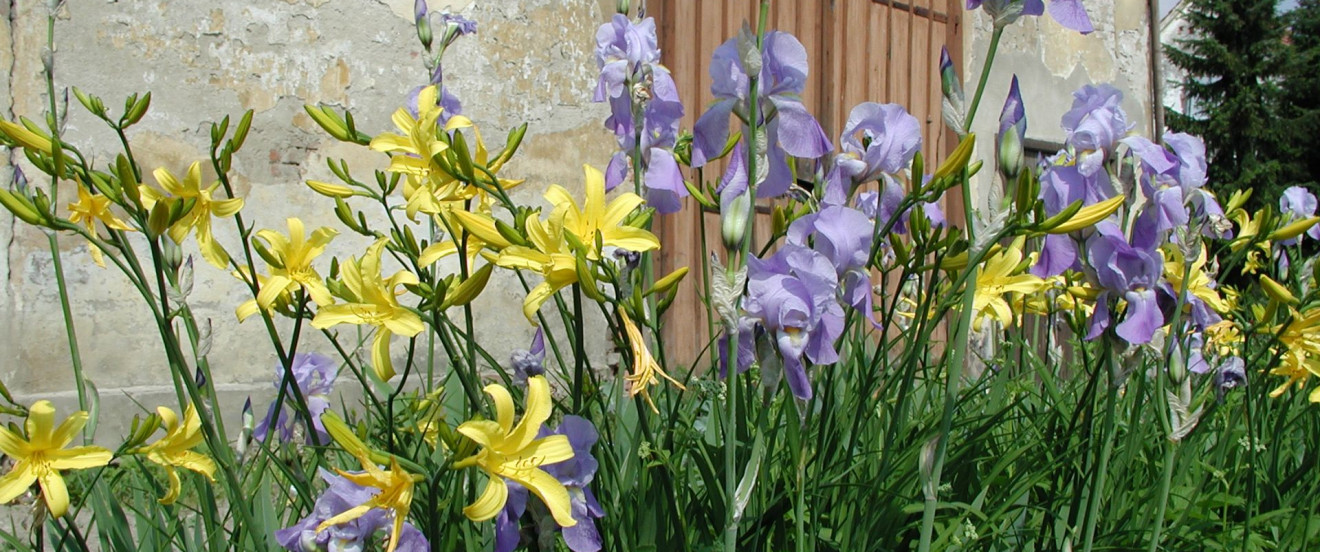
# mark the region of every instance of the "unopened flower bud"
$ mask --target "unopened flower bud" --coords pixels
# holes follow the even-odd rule
[[[749,193],[744,192],[728,202],[727,208],[721,214],[721,234],[725,245],[728,250],[739,250],[743,241],[746,237],[749,218],[751,214],[751,198]]]
[[[1024,150],[1021,138],[1014,127],[1010,127],[999,137],[998,148],[998,162],[1000,171],[1008,181],[1015,182],[1025,162]]]
[[[616,4],[616,9],[617,13],[627,16],[630,10],[630,0],[619,0]]]
[[[424,47],[429,51],[431,48],[433,37],[431,25],[429,20],[426,0],[415,0],[415,23],[417,30],[418,36]]]

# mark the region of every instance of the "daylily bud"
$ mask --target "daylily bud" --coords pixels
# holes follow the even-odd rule
[[[309,180],[305,182],[313,191],[324,196],[331,197],[347,198],[354,195],[354,191],[350,188],[343,185],[330,183],[322,181]]]
[[[1278,302],[1290,305],[1294,305],[1299,302],[1294,295],[1284,286],[1266,275],[1260,276],[1260,283],[1263,290],[1270,297]]]
[[[648,296],[654,293],[664,293],[677,284],[689,273],[689,267],[680,267],[666,276],[657,281],[650,290],[646,291],[644,295]]]

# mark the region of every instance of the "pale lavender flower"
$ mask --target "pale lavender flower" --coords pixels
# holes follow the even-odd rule
[[[1103,290],[1097,300],[1087,339],[1099,337],[1111,324],[1110,299],[1124,299],[1127,304],[1122,321],[1115,326],[1115,333],[1128,343],[1136,345],[1148,343],[1154,334],[1166,322],[1159,306],[1157,292],[1162,284],[1163,258],[1157,247],[1156,233],[1153,228],[1137,226],[1130,241],[1112,221],[1102,221],[1096,225],[1096,232],[1087,243],[1087,258],[1095,279]]]
[[[920,123],[900,105],[865,102],[853,107],[840,138],[840,153],[835,156],[835,163],[843,177],[849,178],[854,185],[879,179],[884,176],[887,182],[906,169],[923,144]]]
[[[823,255],[833,264],[840,287],[842,301],[856,309],[874,324],[872,309],[872,287],[867,266],[871,250],[871,241],[874,224],[868,216],[857,210],[841,206],[829,206],[816,213],[807,215],[796,220],[790,225],[787,234],[787,242],[792,245],[812,248]]]
[[[405,101],[405,105],[409,112],[415,119],[418,115],[420,106],[418,105],[421,89],[433,85],[438,86],[437,103],[443,110],[436,124],[443,126],[451,117],[462,113],[462,106],[460,101],[443,83],[443,65],[437,65],[433,71],[429,83],[411,89]]]
[[[575,454],[572,459],[544,466],[545,471],[560,481],[569,492],[573,518],[577,522],[575,526],[559,528],[565,543],[572,552],[596,552],[602,549],[603,543],[594,520],[604,517],[605,512],[592,493],[590,485],[598,468],[598,462],[590,452],[598,440],[598,434],[592,423],[586,419],[575,415],[566,415],[556,429],[550,431],[543,427],[539,436],[566,435]]]
[[[1128,121],[1125,111],[1121,107],[1123,93],[1109,84],[1087,85],[1074,93],[1073,107],[1062,117],[1062,127],[1067,135],[1066,144],[1076,152],[1076,161],[1079,171],[1089,176],[1102,171],[1104,161],[1112,156],[1115,147],[1134,125]]]
[[[833,264],[823,255],[813,250],[786,244],[768,259],[748,258],[748,285],[743,307],[748,317],[758,320],[774,339],[784,363],[784,375],[791,391],[799,399],[809,399],[814,395],[803,364],[804,358],[815,364],[831,364],[839,359],[833,344],[843,331],[843,311],[836,298],[838,283]]]
[[[1240,386],[1246,386],[1248,382],[1244,361],[1241,357],[1233,356],[1221,360],[1215,372],[1215,383],[1219,400],[1222,400],[1224,395],[1227,391]]]
[[[1286,189],[1280,197],[1279,202],[1280,214],[1284,216],[1287,222],[1308,218],[1315,215],[1317,208],[1317,198],[1313,193],[1301,186],[1293,186]],[[1314,225],[1304,234],[1316,239],[1320,239],[1320,225]],[[1300,242],[1301,236],[1287,240],[1280,240],[1279,245],[1290,246]]]
[[[1214,195],[1202,188],[1206,181],[1206,164],[1204,143],[1197,137],[1181,133],[1165,133],[1164,140],[1172,149],[1172,151],[1141,136],[1134,136],[1121,140],[1139,160],[1142,171],[1140,182],[1148,204],[1141,216],[1152,218],[1157,231],[1164,232],[1186,225],[1195,217],[1200,219],[1224,214]],[[1225,237],[1214,232],[1211,225],[1205,225],[1204,231],[1215,237]]]
[[[448,42],[445,45],[452,42],[452,40],[458,36],[473,34],[477,32],[477,22],[458,14],[451,13],[446,10],[440,14],[440,26],[447,29],[446,34]]]
[[[1040,16],[1045,12],[1043,0],[967,0],[966,7],[970,11],[982,6],[995,21],[996,26],[1001,27],[1011,24],[1023,15]],[[1093,32],[1094,27],[1080,0],[1051,0],[1049,7],[1050,16],[1065,27],[1086,34]]]
[[[1040,177],[1040,198],[1047,216],[1057,215],[1074,202],[1081,201],[1083,206],[1091,205],[1113,197],[1117,193],[1107,175],[1102,171],[1088,174],[1081,171],[1076,160],[1065,151],[1048,159]],[[1080,268],[1079,252],[1072,236],[1049,234],[1045,238],[1038,261],[1030,270],[1032,274],[1045,278],[1060,274],[1067,270]]]
[[[625,180],[632,167],[633,155],[640,152],[646,200],[662,214],[677,212],[688,192],[672,150],[684,112],[675,84],[668,70],[661,64],[654,20],[650,17],[636,23],[619,13],[597,30],[595,56],[601,72],[593,101],[610,103],[611,115],[604,123],[617,137],[620,150],[613,157],[606,171],[606,189],[611,190]],[[637,129],[638,117],[643,128]]]
[[[521,517],[525,513],[529,494],[526,488],[515,482],[506,480],[508,495],[504,507],[495,519],[495,537],[494,552],[511,552],[519,545],[521,538]]]
[[[275,531],[274,535],[278,544],[292,552],[359,551],[370,545],[374,534],[390,525],[390,513],[383,509],[373,508],[358,518],[317,531],[317,527],[324,521],[366,502],[378,493],[378,489],[360,486],[345,478],[320,468],[317,474],[329,485],[315,502],[312,512],[293,526]],[[409,523],[405,522],[399,538],[398,551],[421,552],[429,550],[429,544],[423,534]]]
[[[768,139],[768,177],[756,190],[759,197],[776,197],[787,192],[794,179],[786,157],[816,158],[831,151],[833,146],[815,118],[808,113],[800,98],[805,88],[808,71],[806,50],[796,38],[785,32],[771,31],[763,38],[757,102],[759,117],[757,124],[762,127]],[[701,167],[723,150],[729,134],[729,117],[737,111],[743,121],[747,119],[751,81],[739,55],[738,38],[731,38],[716,49],[709,69],[713,81],[711,91],[717,100],[699,119],[694,130],[691,166]]]
[[[338,371],[338,364],[327,356],[316,353],[299,353],[294,356],[292,368],[294,381],[304,398],[311,415],[318,442],[323,443],[329,442],[329,437],[319,417],[330,407],[329,394],[332,390]],[[286,390],[284,407],[280,408],[279,420],[273,424],[274,430],[281,441],[293,440],[296,426],[301,425],[302,418],[292,412],[294,400],[292,390]],[[266,416],[256,425],[253,436],[259,441],[264,441],[268,431],[272,427],[272,417],[276,411],[273,402]],[[284,371],[282,365],[276,365],[274,386],[278,390],[283,381]]]
[[[525,383],[528,377],[539,375],[545,373],[544,362],[546,354],[543,330],[539,326],[528,350],[514,350],[510,356],[510,364],[513,374],[513,381],[520,384]]]

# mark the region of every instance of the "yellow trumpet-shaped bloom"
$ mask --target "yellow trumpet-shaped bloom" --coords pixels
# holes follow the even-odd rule
[[[1286,377],[1287,381],[1280,385],[1269,394],[1274,398],[1283,393],[1291,386],[1303,387],[1311,376],[1320,376],[1320,308],[1313,308],[1300,313],[1295,310],[1291,312],[1291,321],[1279,332],[1280,328],[1270,329],[1271,333],[1277,333],[1283,349],[1278,366],[1271,370],[1271,374]],[[1320,402],[1320,388],[1316,388],[1309,396],[1310,402]]]
[[[201,187],[201,162],[194,162],[189,168],[182,182],[166,169],[158,168],[153,172],[163,191],[144,185],[140,185],[140,194],[144,206],[150,210],[159,201],[194,201],[190,210],[169,228],[168,233],[176,243],[182,243],[190,232],[195,233],[199,248],[204,258],[218,268],[226,268],[230,261],[227,253],[213,237],[211,225],[211,217],[229,217],[238,212],[245,204],[242,198],[216,199],[212,197],[221,184],[216,182],[205,188]]]
[[[545,281],[531,290],[525,300],[523,310],[528,320],[535,324],[535,316],[541,305],[559,290],[578,281],[577,260],[566,235],[570,234],[586,248],[586,259],[599,260],[601,253],[597,247],[598,234],[601,247],[613,247],[640,252],[659,249],[659,240],[649,231],[624,225],[624,221],[644,200],[632,192],[620,194],[615,200],[607,204],[604,197],[604,177],[599,171],[589,166],[584,166],[586,199],[581,208],[565,189],[553,184],[543,196],[555,207],[546,219],[528,218],[526,222],[527,237],[532,247],[513,245],[502,248],[496,262],[499,266],[536,271],[544,275]],[[465,225],[480,229],[485,225],[468,220]]]
[[[595,249],[597,232],[601,235],[602,246],[613,246],[630,251],[643,252],[661,248],[658,239],[649,231],[624,225],[624,220],[638,207],[645,202],[641,197],[631,192],[619,194],[614,200],[606,203],[604,174],[589,165],[584,165],[585,177],[585,200],[581,208],[565,189],[557,185],[551,185],[543,196],[554,206],[555,212],[563,212],[563,230],[574,234],[588,249],[588,259],[597,260],[601,252]]]
[[[443,111],[436,103],[438,86],[428,86],[420,91],[418,99],[418,114],[415,118],[404,108],[397,109],[391,119],[401,134],[384,133],[372,139],[369,146],[372,150],[394,153],[388,171],[415,176],[425,179],[439,169],[432,157],[448,148],[447,144],[436,136],[436,123]]]
[[[482,447],[477,453],[454,464],[455,469],[477,466],[490,475],[484,490],[475,502],[465,508],[464,515],[477,522],[493,519],[504,506],[507,499],[506,479],[521,484],[542,500],[560,527],[570,527],[576,524],[571,511],[570,495],[563,484],[540,467],[570,459],[575,455],[567,436],[559,434],[537,439],[540,428],[551,415],[552,403],[549,385],[544,376],[534,376],[527,379],[526,407],[522,419],[514,426],[514,404],[512,396],[504,387],[494,384],[485,387],[485,391],[493,400],[497,420],[471,420],[460,425],[456,430]]]
[[[643,336],[638,328],[625,312],[619,311],[621,316],[633,358],[634,364],[632,373],[624,377],[628,385],[627,392],[631,397],[641,394],[654,413],[659,412],[649,393],[649,387],[660,384],[661,376],[680,389],[685,389],[683,385],[666,373],[654,358],[647,347]]]
[[[82,446],[66,448],[82,429],[88,418],[87,412],[76,411],[57,426],[54,422],[55,407],[48,401],[40,399],[30,407],[25,424],[27,440],[0,425],[0,451],[15,462],[11,471],[0,479],[0,503],[10,502],[26,491],[35,482],[39,482],[45,502],[52,516],[60,517],[67,511],[69,504],[68,490],[60,472],[65,470],[94,468],[106,465],[114,457],[109,450],[96,446]]]
[[[85,187],[80,182],[77,186],[78,201],[67,206],[71,214],[68,221],[77,224],[83,224],[91,235],[98,235],[94,224],[99,221],[109,229],[132,232],[133,228],[113,214],[110,210],[111,201],[105,195],[93,194]],[[102,251],[95,243],[89,243],[89,250],[94,262],[99,266],[105,268],[105,264]]]
[[[382,239],[371,245],[363,256],[341,264],[341,274],[344,285],[351,295],[348,303],[321,307],[311,323],[314,328],[325,329],[344,323],[376,326],[377,330],[372,344],[372,362],[375,373],[383,381],[387,381],[395,375],[389,351],[390,337],[395,334],[412,338],[426,329],[418,314],[400,305],[397,299],[396,287],[406,284],[417,284],[419,279],[413,274],[402,269],[386,279],[381,276],[381,259],[387,239]]]
[[[538,218],[527,218],[526,228],[531,247],[512,245],[501,250],[495,261],[501,267],[531,270],[542,274],[545,280],[530,291],[524,301],[523,312],[531,324],[536,324],[535,317],[541,306],[559,290],[578,281],[576,259],[563,234],[563,211],[557,211],[551,214],[548,221],[543,221]]]
[[[987,317],[993,318],[1005,325],[1011,325],[1014,319],[1014,313],[1004,295],[1010,293],[1029,294],[1034,293],[1046,287],[1046,282],[1037,276],[1025,273],[1018,273],[1023,257],[1022,248],[1023,244],[1020,238],[1010,246],[1001,250],[987,259],[978,275],[973,300],[974,328],[979,331]]]
[[[338,232],[328,227],[322,227],[312,232],[309,240],[306,236],[303,222],[297,218],[288,218],[287,223],[289,233],[288,237],[271,230],[260,230],[255,235],[267,243],[271,254],[284,265],[280,267],[271,266],[270,277],[263,283],[255,302],[268,311],[282,292],[291,292],[301,287],[318,306],[332,305],[333,300],[321,277],[311,265],[312,261],[322,253]]]
[[[323,521],[317,528],[318,533],[333,526],[349,522],[362,516],[374,508],[389,509],[393,514],[390,541],[385,552],[395,552],[402,529],[410,510],[415,484],[421,477],[408,472],[401,467],[397,458],[390,455],[390,470],[381,469],[371,458],[371,451],[348,428],[343,421],[330,411],[322,415],[322,421],[328,432],[341,447],[358,459],[364,471],[357,474],[336,469],[339,474],[357,485],[379,489],[368,501]]]
[[[201,422],[195,406],[190,404],[185,411],[184,417],[181,422],[175,412],[167,407],[158,407],[157,412],[166,430],[166,435],[155,442],[138,450],[145,455],[148,460],[162,466],[166,471],[169,481],[169,488],[167,494],[158,500],[162,504],[173,504],[181,493],[181,481],[176,468],[187,469],[203,475],[213,482],[216,465],[210,457],[193,450],[204,441],[200,432]]]
[[[1188,294],[1201,300],[1210,308],[1219,314],[1225,314],[1229,311],[1229,307],[1216,288],[1211,286],[1215,283],[1204,270],[1207,260],[1206,248],[1202,248],[1199,257],[1194,261],[1190,263],[1190,268],[1186,265],[1184,256],[1179,247],[1165,247],[1164,275],[1175,292],[1182,290],[1184,285],[1184,272],[1188,273],[1186,288]]]

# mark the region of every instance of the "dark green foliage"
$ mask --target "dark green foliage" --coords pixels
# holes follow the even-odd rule
[[[1320,0],[1302,0],[1296,9],[1287,14],[1287,20],[1290,30],[1291,54],[1284,66],[1286,79],[1283,84],[1283,93],[1287,115],[1294,133],[1294,143],[1299,151],[1299,161],[1306,174],[1305,183],[1315,186],[1320,179],[1320,155],[1309,154],[1305,151],[1320,132],[1320,73]]]
[[[1256,190],[1248,209],[1254,210],[1269,198],[1277,198],[1284,188],[1311,180],[1301,162],[1301,146],[1287,113],[1283,83],[1291,50],[1284,41],[1285,25],[1282,17],[1277,14],[1278,0],[1192,0],[1185,15],[1196,35],[1165,46],[1170,61],[1185,72],[1186,78],[1182,85],[1194,107],[1187,113],[1171,111],[1168,117],[1169,129],[1199,135],[1205,140],[1209,165],[1209,185],[1221,198],[1240,188]]]

